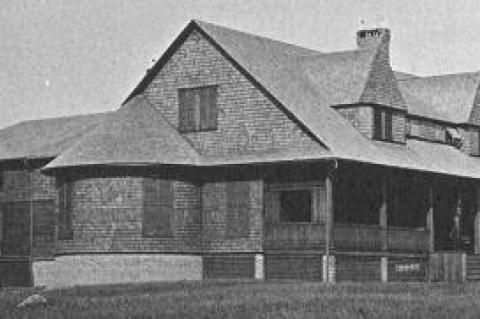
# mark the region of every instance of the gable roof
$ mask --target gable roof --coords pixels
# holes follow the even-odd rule
[[[410,78],[399,80],[399,86],[406,100],[408,99],[409,113],[425,117],[456,123],[468,123],[472,109],[474,100],[480,85],[480,72],[468,73],[452,74],[435,76]]]
[[[355,129],[351,123],[330,106],[339,104],[366,103],[388,103],[392,96],[382,96],[393,92],[398,103],[403,103],[395,78],[400,75],[391,70],[384,48],[372,47],[365,49],[326,54],[198,21],[192,21],[143,79],[124,104],[122,108],[82,137],[47,166],[46,169],[88,165],[115,165],[176,164],[204,166],[306,160],[339,159],[469,177],[480,178],[480,160],[467,156],[460,151],[450,146],[410,140],[404,145],[371,141]],[[192,147],[140,93],[154,77],[181,43],[194,30],[199,31],[255,85],[282,109],[291,116],[325,147],[312,150],[277,150],[254,154],[236,156],[232,158],[223,156],[200,156]],[[406,92],[408,101],[418,103],[417,107],[428,107],[428,103],[414,95]],[[417,80],[405,75],[406,80]]]
[[[192,20],[132,92],[127,100],[142,92],[188,35],[196,29],[205,37],[260,89],[294,118],[321,143],[340,156],[344,155],[352,158],[368,154],[367,150],[371,147],[371,143],[353,127],[351,123],[330,107],[336,103],[349,104],[361,102],[369,103],[361,98],[371,76],[379,76],[371,73],[376,60],[378,51],[376,47],[348,52],[341,52],[324,54],[311,50],[196,20]],[[379,98],[371,102],[375,103],[381,101],[383,92],[377,91]],[[390,68],[391,78],[395,78]],[[383,63],[383,67],[391,67]],[[372,157],[376,151],[372,149]],[[371,90],[369,97],[374,95]],[[343,89],[348,86],[348,90]]]
[[[193,148],[167,121],[160,112],[154,109],[143,96],[136,96],[109,117],[108,121],[103,122],[90,132],[82,137],[68,149],[47,165],[45,169],[75,166],[100,165],[109,165],[178,164],[192,165],[198,163],[198,154]]]
[[[32,158],[51,158],[56,156],[68,148],[72,143],[106,119],[111,115],[111,112],[103,113],[35,120],[27,121],[16,124],[0,130],[0,160],[9,159]]]

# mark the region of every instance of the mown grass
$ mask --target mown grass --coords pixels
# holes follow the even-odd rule
[[[435,284],[415,283],[393,284],[365,283],[341,283],[330,285],[319,283],[277,282],[180,282],[173,283],[139,284],[72,288],[44,291],[40,293],[49,300],[48,306],[36,306],[25,309],[16,309],[16,304],[33,292],[31,289],[10,289],[0,290],[0,318],[436,318],[480,318],[480,284]]]

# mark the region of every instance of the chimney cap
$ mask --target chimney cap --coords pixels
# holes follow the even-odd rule
[[[360,48],[375,46],[383,42],[388,43],[390,39],[390,30],[387,28],[372,28],[370,29],[364,29],[358,30],[356,34],[357,42],[357,46]]]

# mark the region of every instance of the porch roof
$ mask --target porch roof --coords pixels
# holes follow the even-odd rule
[[[101,113],[54,118],[25,121],[5,128],[0,130],[0,161],[7,160],[29,158],[51,158],[56,156],[71,146],[71,144],[77,140],[87,132],[93,129],[100,123],[111,116],[112,112]]]
[[[467,155],[460,150],[450,145],[439,143],[435,143],[414,139],[408,139],[406,145],[381,142],[372,142],[378,150],[377,157],[361,160],[364,162],[380,165],[429,172],[433,173],[450,175],[468,178],[480,178],[480,158],[474,157]],[[350,160],[358,161],[357,157]]]
[[[198,154],[192,146],[172,127],[158,110],[154,109],[144,97],[140,95],[132,99],[118,110],[112,114],[110,118],[99,125],[77,141],[73,145],[47,165],[45,169],[65,167],[97,165],[133,165],[166,164],[195,165],[198,161]]]

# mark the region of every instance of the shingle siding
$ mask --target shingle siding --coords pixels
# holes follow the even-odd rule
[[[212,85],[217,85],[218,126],[217,130],[205,132],[195,132],[183,134],[200,153],[207,155],[225,155],[244,154],[289,148],[300,149],[306,149],[320,147],[317,143],[300,128],[297,124],[275,105],[237,69],[207,40],[199,33],[194,31],[177,50],[156,77],[145,90],[144,94],[153,105],[159,109],[172,125],[178,128],[178,88],[185,88]]]
[[[249,189],[249,199],[245,204],[248,208],[249,226],[248,235],[244,238],[232,238],[226,233],[227,229],[227,188],[230,183],[235,183],[238,181],[226,181],[209,183],[205,183],[202,189],[202,208],[203,232],[205,247],[205,252],[211,253],[228,252],[260,252],[262,249],[262,239],[263,219],[262,215],[263,207],[263,182],[259,180],[242,181],[248,185]]]
[[[24,169],[4,170],[4,185],[3,192],[0,192],[0,242],[3,235],[3,227],[4,215],[8,207],[16,206],[15,212],[22,212],[22,216],[27,218],[27,222],[24,225],[30,229],[30,215],[31,209],[33,209],[34,227],[33,247],[32,254],[35,258],[51,258],[54,252],[55,242],[56,215],[55,208],[56,203],[55,178],[41,174],[38,170],[30,171]],[[30,242],[29,238],[23,236],[30,236],[29,229],[21,234],[19,233],[15,236],[22,236],[23,239],[17,238],[19,240]],[[0,255],[5,255],[5,252],[0,252]]]
[[[170,218],[173,236],[161,238],[142,238],[142,229],[143,197],[142,177],[107,177],[103,178],[87,178],[74,181],[73,202],[73,240],[59,240],[57,253],[61,254],[79,252],[196,252],[201,250],[200,232],[201,228],[199,206],[199,191],[196,185],[188,182],[172,180],[174,193],[173,206],[173,214]]]
[[[469,118],[469,122],[472,123],[480,125],[480,85],[477,89],[473,103],[472,111],[471,112]]]
[[[381,44],[379,44],[377,52],[370,71],[369,77],[364,90],[360,99],[360,102],[380,104],[381,105],[385,105],[406,110],[406,105],[399,88],[394,74],[390,65],[389,48],[390,36],[387,32],[382,38]]]

